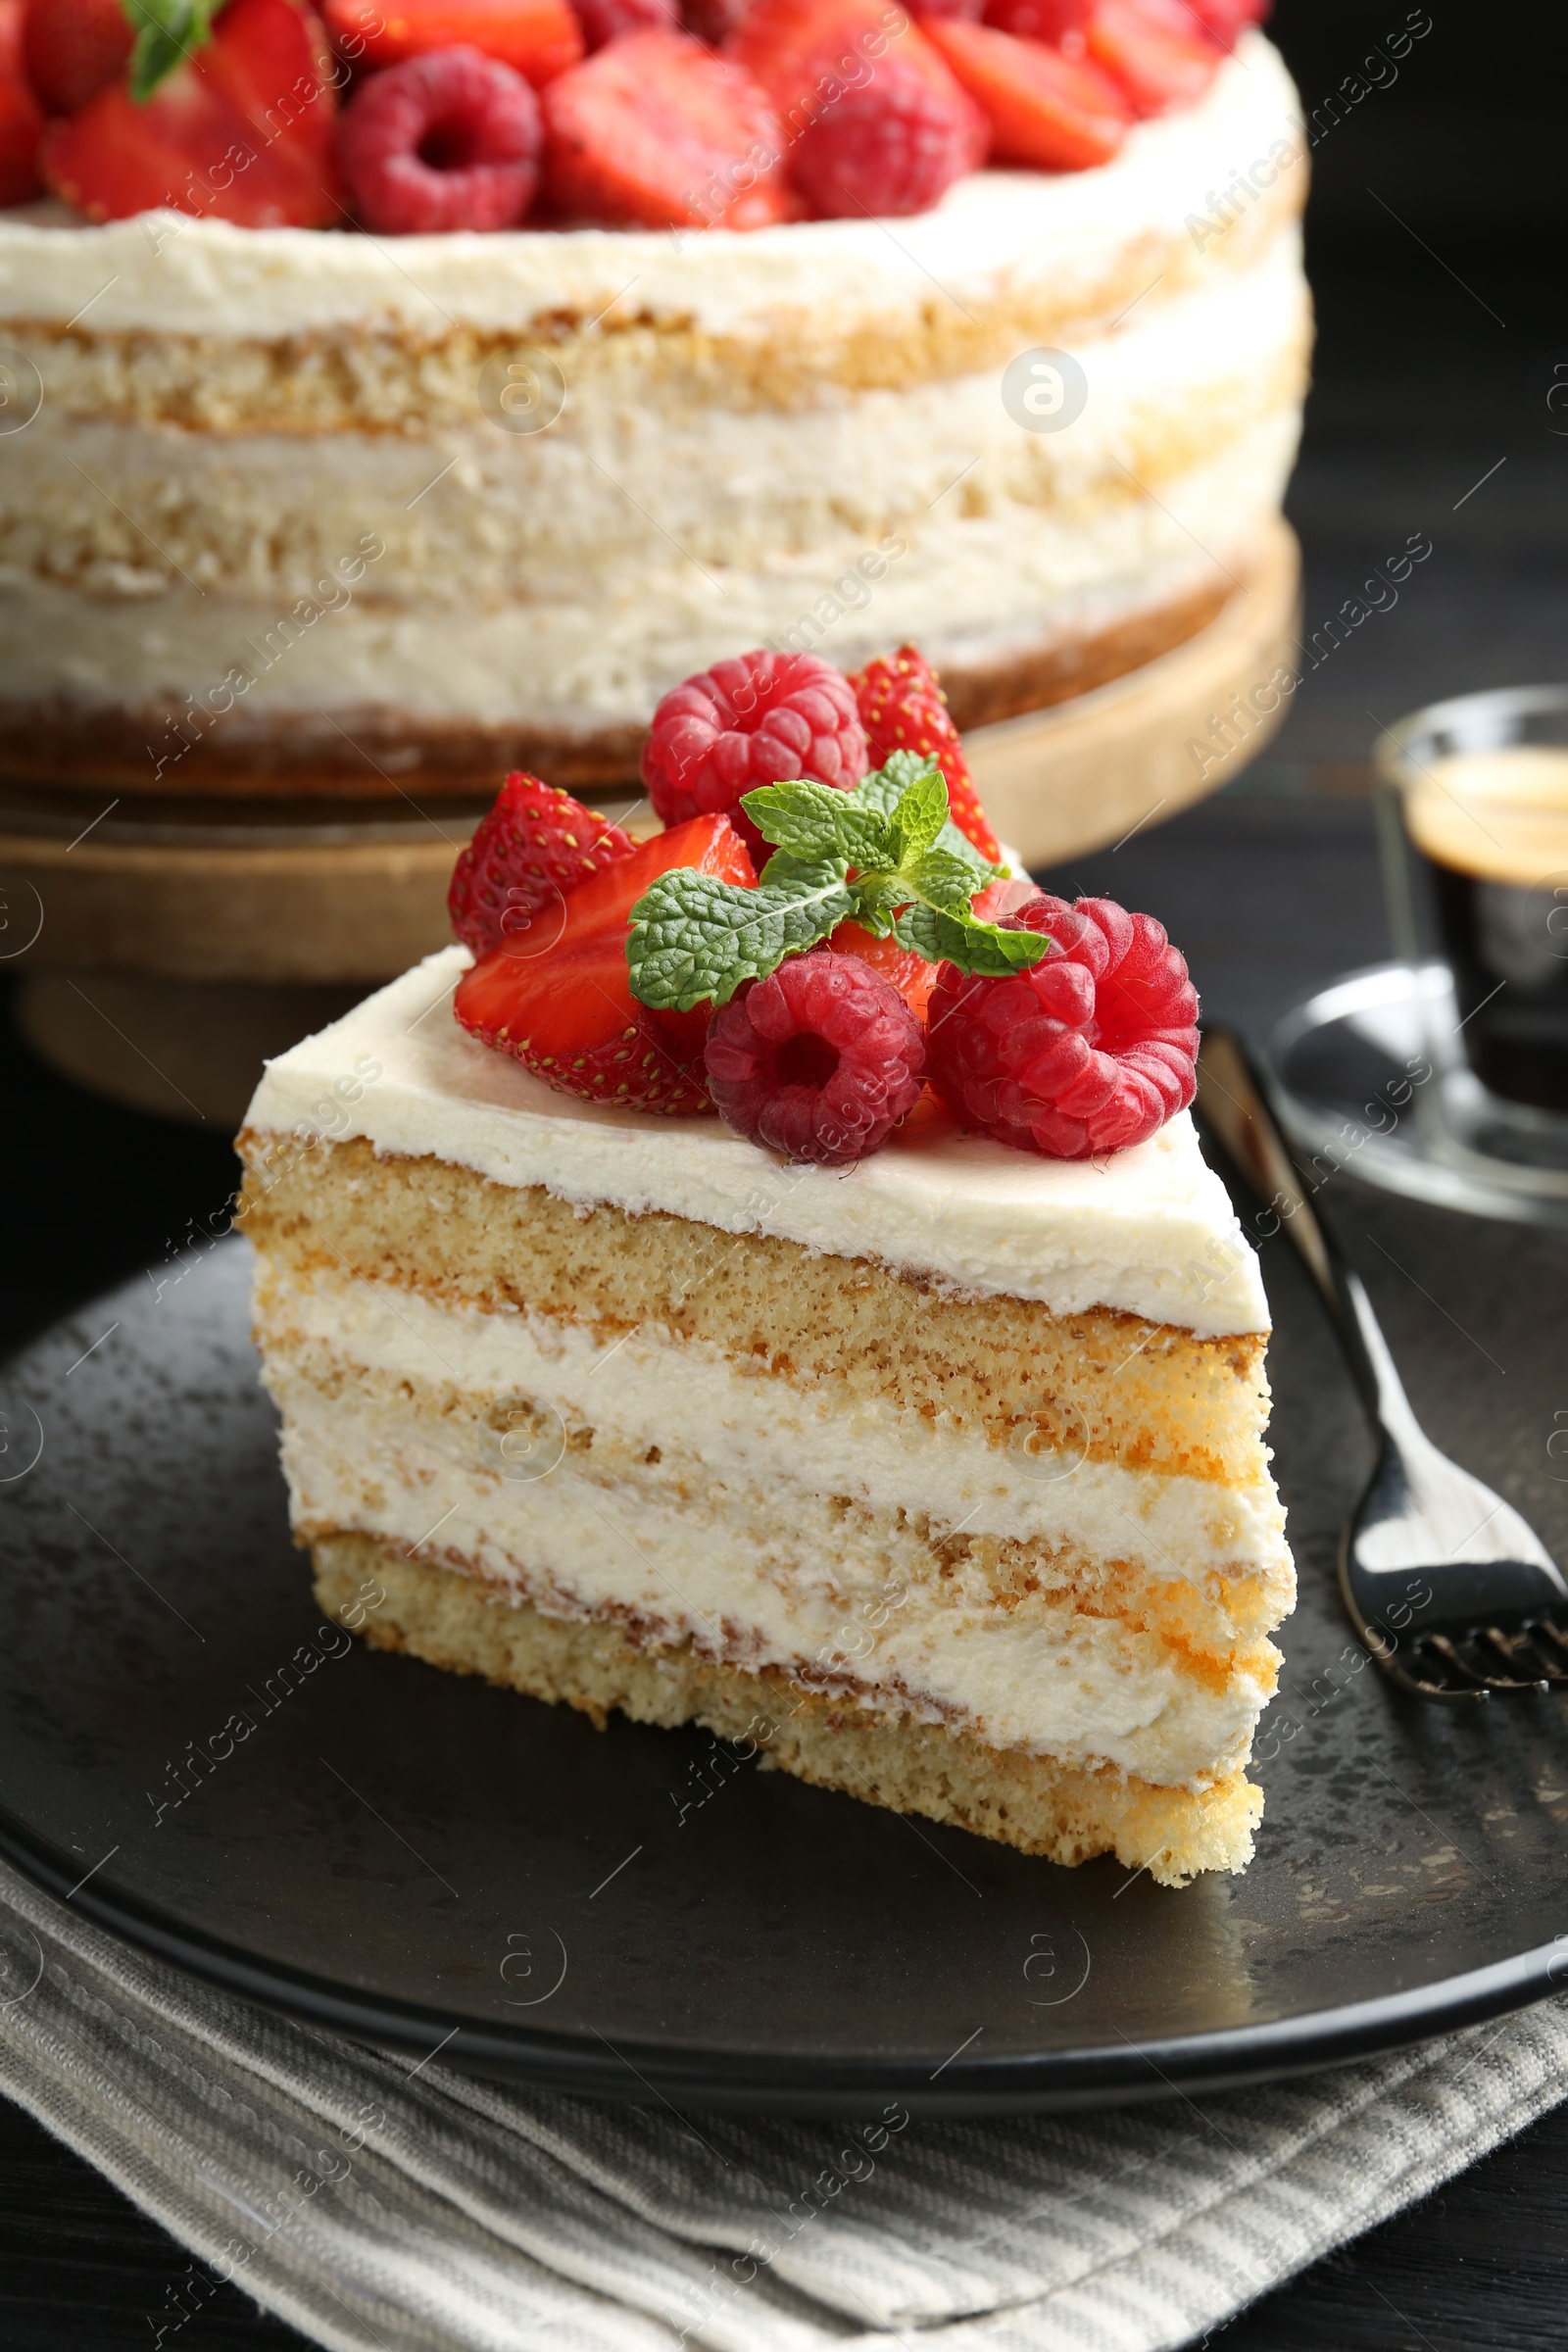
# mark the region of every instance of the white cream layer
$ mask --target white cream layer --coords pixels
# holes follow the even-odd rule
[[[595,1428],[640,1453],[658,1446],[669,1474],[771,1499],[783,1527],[797,1528],[791,1491],[849,1497],[876,1512],[922,1515],[938,1543],[950,1530],[1077,1548],[1093,1560],[1128,1562],[1153,1581],[1290,1572],[1282,1508],[1266,1476],[1250,1487],[1129,1470],[1067,1453],[999,1449],[978,1433],[932,1425],[880,1399],[818,1395],[785,1380],[738,1371],[717,1348],[644,1327],[607,1346],[588,1328],[546,1315],[440,1304],[402,1285],[384,1285],[331,1270],[274,1275],[264,1262],[257,1293],[258,1324],[270,1368],[306,1369],[319,1383],[344,1367],[440,1390],[456,1387],[473,1412],[512,1398],[545,1402],[548,1427],[531,1466],[557,1459],[568,1428]]]
[[[1098,294],[1108,269],[1140,237],[1199,252],[1218,195],[1243,172],[1254,192],[1278,177],[1281,148],[1300,150],[1298,100],[1277,53],[1257,33],[1248,34],[1199,106],[1137,127],[1114,163],[1080,174],[978,173],[959,183],[934,212],[896,222],[830,220],[742,234],[578,231],[388,238],[281,229],[254,230],[162,214],[101,227],[0,220],[0,319],[64,323],[83,317],[97,333],[144,329],[259,339],[371,322],[407,326],[438,340],[456,324],[502,332],[566,314],[595,318],[615,302],[624,314],[690,322],[705,332],[744,333],[794,308],[818,322],[919,314],[938,290],[980,300],[1037,281]]]
[[[358,1401],[352,1388],[328,1398],[281,1369],[269,1379],[284,1416],[283,1459],[296,1526],[306,1536],[345,1529],[384,1537],[412,1557],[475,1571],[556,1616],[609,1615],[639,1620],[645,1639],[690,1642],[712,1657],[748,1668],[805,1669],[812,1681],[868,1688],[870,1704],[969,1730],[992,1744],[1089,1765],[1105,1762],[1163,1786],[1200,1788],[1242,1764],[1267,1692],[1252,1675],[1235,1672],[1218,1691],[1183,1673],[1162,1643],[1113,1621],[1040,1602],[1027,1612],[950,1600],[869,1580],[861,1590],[843,1582],[838,1561],[804,1567],[795,1544],[725,1511],[722,1490],[701,1504],[669,1507],[580,1476],[568,1454],[550,1476],[520,1483],[479,1466],[449,1424]]]
[[[1148,1143],[1096,1163],[1047,1161],[939,1123],[842,1171],[787,1165],[711,1119],[671,1120],[602,1108],[554,1093],[506,1056],[474,1042],[455,1025],[449,1001],[468,957],[456,947],[427,959],[336,1023],[269,1064],[246,1120],[281,1155],[303,1144],[363,1136],[380,1152],[445,1158],[511,1187],[540,1186],[584,1207],[605,1202],[634,1214],[661,1209],[733,1233],[770,1233],[826,1253],[867,1257],[936,1278],[961,1292],[1039,1298],[1059,1315],[1103,1306],[1210,1335],[1267,1331],[1269,1315],[1255,1257],[1184,1112]]]
[[[15,562],[0,567],[0,696],[133,709],[191,698],[192,725],[220,736],[263,722],[368,710],[458,725],[526,724],[574,732],[644,722],[670,683],[763,642],[813,651],[849,668],[900,642],[917,642],[939,667],[1073,643],[1244,576],[1255,560],[1296,453],[1295,412],[1265,419],[1216,464],[1083,515],[1003,502],[990,513],[964,514],[960,501],[860,537],[832,520],[794,552],[791,534],[752,570],[724,546],[718,517],[694,536],[712,560],[680,556],[649,514],[603,544],[534,545],[514,488],[455,531],[408,532],[401,501],[387,507],[323,478],[319,510],[289,536],[266,525],[266,476],[246,485],[251,526],[233,516],[222,565],[199,552],[214,534],[195,480],[180,489],[193,542],[165,522],[164,552],[194,584],[206,573],[215,592],[168,578],[136,532],[114,529],[115,555],[89,562],[82,589],[52,583],[46,568],[81,540],[51,525],[48,501],[0,528],[0,543],[45,565],[43,578]],[[368,542],[386,544],[381,524],[403,544],[347,590],[338,565]],[[262,582],[234,594],[233,564],[273,567],[286,564],[270,599]],[[83,481],[73,470],[63,504],[74,508]],[[516,602],[485,602],[512,586],[526,592]],[[514,506],[516,529],[496,535]],[[149,766],[169,743],[150,741]]]

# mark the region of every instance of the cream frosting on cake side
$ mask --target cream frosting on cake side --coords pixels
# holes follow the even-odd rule
[[[808,222],[743,236],[548,231],[389,240],[152,217],[100,229],[0,219],[0,327],[38,371],[45,398],[0,478],[0,702],[22,766],[66,760],[163,790],[256,767],[254,741],[285,771],[355,766],[338,722],[396,773],[400,734],[419,771],[549,760],[552,746],[589,746],[587,775],[624,773],[626,740],[678,678],[762,641],[810,648],[849,667],[901,640],[918,641],[975,711],[994,716],[1116,673],[1199,628],[1261,557],[1296,451],[1310,331],[1297,224],[1302,176],[1293,90],[1273,50],[1252,35],[1196,109],[1137,127],[1116,162],[1084,174],[977,173],[913,220]],[[1084,410],[1061,432],[1029,430],[1002,397],[1004,368],[1037,348],[1063,348],[1085,373]],[[546,430],[514,431],[484,385],[518,355],[545,382]],[[1245,201],[1217,196],[1257,165]]]
[[[1207,1337],[1267,1332],[1269,1315],[1257,1264],[1220,1181],[1203,1160],[1190,1117],[1183,1112],[1149,1142],[1102,1162],[1047,1161],[955,1130],[945,1117],[844,1171],[789,1166],[710,1119],[665,1120],[583,1103],[554,1091],[456,1027],[449,1000],[469,957],[458,947],[428,958],[336,1023],[270,1063],[248,1114],[264,1185],[269,1149],[286,1165],[290,1152],[321,1141],[363,1136],[378,1152],[450,1160],[507,1187],[538,1186],[583,1206],[602,1201],[635,1214],[661,1210],[734,1234],[775,1235],[816,1250],[873,1259],[967,1293],[1039,1300],[1060,1315],[1102,1305]]]

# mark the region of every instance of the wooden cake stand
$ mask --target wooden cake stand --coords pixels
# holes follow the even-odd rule
[[[265,1058],[334,1018],[375,985],[449,941],[444,900],[455,857],[488,800],[429,804],[143,803],[74,788],[0,784],[0,966],[19,975],[18,1024],[38,1054],[73,1080],[136,1108],[228,1130],[237,1126]],[[996,829],[1039,868],[1114,841],[1218,789],[1275,731],[1286,705],[1267,681],[1296,652],[1300,557],[1293,533],[1281,522],[1258,568],[1201,632],[1146,666],[1071,702],[970,733],[965,749]]]

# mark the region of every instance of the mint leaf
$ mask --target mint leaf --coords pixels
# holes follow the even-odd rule
[[[834,788],[810,779],[794,779],[753,789],[742,796],[740,804],[766,841],[795,855],[809,858],[832,852],[839,844],[839,808],[847,797]]]
[[[936,846],[948,821],[948,791],[940,769],[934,761],[926,764],[909,780],[893,812],[892,825],[897,851],[895,861],[902,869]]]
[[[123,11],[136,32],[129,68],[129,92],[136,104],[144,104],[178,66],[190,59],[212,36],[212,22],[224,0],[121,0]]]
[[[935,907],[966,913],[977,887],[972,861],[958,858],[944,848],[940,847],[928,851],[904,868],[903,878],[912,894]]]
[[[779,858],[772,859],[765,880],[753,890],[680,867],[659,877],[631,910],[627,955],[632,993],[654,1009],[688,1010],[705,1002],[723,1004],[745,981],[765,976],[788,956],[816,945],[856,908],[841,858],[789,861],[778,875]]]
[[[1054,944],[1049,936],[1022,930],[1010,930],[925,905],[907,906],[892,927],[901,944],[932,961],[950,960],[961,971],[981,977],[1004,977],[1033,966],[1051,952]]]

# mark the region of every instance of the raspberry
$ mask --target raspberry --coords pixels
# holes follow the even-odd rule
[[[995,863],[1000,859],[999,847],[977,794],[936,674],[915,648],[906,645],[890,660],[876,660],[851,678],[872,761],[880,766],[894,751],[907,749],[935,758],[948,784],[951,819],[982,855]]]
[[[899,217],[927,211],[983,158],[987,142],[980,113],[955,84],[946,90],[895,52],[879,62],[863,87],[850,88],[824,106],[800,138],[790,161],[794,180],[819,217]]]
[[[921,1028],[893,985],[858,959],[819,949],[786,960],[773,973],[744,989],[713,1015],[705,1052],[709,1093],[721,1117],[736,1132],[792,1159],[832,1167],[847,1166],[877,1148],[920,1098],[925,1056]]]
[[[1194,1096],[1198,1001],[1183,958],[1158,922],[1103,900],[1080,899],[1075,906],[1044,895],[1005,919],[1008,927],[1050,933],[1057,951],[1027,972],[1002,979],[974,979],[944,964],[930,1004],[929,1046],[933,1079],[957,1118],[1007,1145],[1054,1158],[1084,1158],[1117,1151],[1149,1139]]]
[[[654,27],[674,28],[680,20],[674,0],[572,0],[582,29],[586,50],[597,51],[618,35]]]
[[[456,862],[447,905],[454,934],[476,956],[528,930],[543,908],[564,916],[564,898],[591,874],[632,852],[635,845],[622,829],[562,791],[520,770],[509,775],[494,805]],[[544,935],[554,926],[548,921],[540,927],[539,953],[554,943]]]
[[[867,748],[852,685],[844,674],[816,656],[758,651],[716,663],[668,692],[659,705],[642,754],[641,774],[654,808],[666,826],[709,811],[727,810],[760,865],[771,852],[737,803],[744,793],[767,783],[806,776],[848,791],[868,771]]]
[[[984,0],[910,0],[909,15],[917,22],[933,18],[947,17],[971,22],[979,22],[983,13]]]
[[[501,229],[520,222],[532,203],[539,179],[542,128],[538,102],[529,83],[514,70],[465,46],[423,53],[364,81],[355,92],[337,127],[337,159],[355,215],[371,231],[394,234]]]

